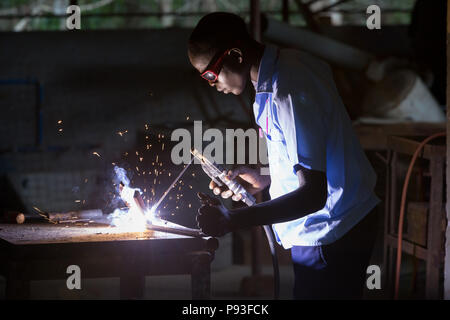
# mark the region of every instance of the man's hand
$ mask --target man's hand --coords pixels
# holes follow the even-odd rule
[[[236,179],[247,191],[253,195],[262,190],[269,185],[271,180],[269,175],[260,175],[257,169],[253,169],[246,166],[241,166],[232,170],[228,170],[227,177],[230,181]],[[215,195],[221,195],[221,197],[226,199],[230,197],[235,201],[240,201],[242,197],[240,194],[236,195],[224,185],[225,186],[219,187],[214,181],[210,181],[209,187]]]
[[[229,210],[222,205],[219,200],[211,197],[203,193],[199,192],[198,196],[202,205],[198,210],[198,214],[196,218],[198,225],[199,229],[204,233],[211,236],[219,237],[224,235],[232,230],[230,218]]]

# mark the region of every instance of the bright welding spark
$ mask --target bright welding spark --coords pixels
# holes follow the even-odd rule
[[[120,134],[118,135],[122,136],[127,133],[128,133],[128,130],[124,130],[126,131],[118,131],[117,134]]]
[[[101,157],[99,153],[97,152],[93,152],[92,154],[97,156],[100,157]]]
[[[144,208],[140,207],[135,197],[137,192],[141,197],[142,195],[141,189],[136,188],[132,188],[129,186],[130,182],[124,169],[116,166],[114,169],[117,179],[121,181],[120,187],[117,189],[121,198],[127,205],[128,209],[117,208],[110,216],[111,224],[122,229],[123,230],[129,232],[141,232],[146,230],[146,223],[153,223],[153,214]]]
[[[58,120],[57,122],[58,124],[62,124],[62,120]]]

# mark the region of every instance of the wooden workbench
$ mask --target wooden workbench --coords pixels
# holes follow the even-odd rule
[[[119,277],[121,282],[120,291],[121,298],[128,299],[142,298],[145,284],[145,276],[162,275],[191,274],[192,299],[208,299],[210,294],[210,264],[214,257],[214,252],[217,247],[217,239],[197,238],[153,231],[137,232],[124,232],[119,229],[102,224],[54,224],[39,222],[41,223],[26,223],[21,225],[9,224],[0,224],[0,273],[6,277],[6,298],[11,299],[29,299],[29,281],[34,280],[67,279],[70,275],[66,273],[69,265],[78,265],[81,270],[81,279],[88,278]]]

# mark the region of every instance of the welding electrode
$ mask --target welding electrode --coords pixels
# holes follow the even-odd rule
[[[188,163],[178,175],[164,193],[163,195],[158,201],[152,208],[153,212],[156,212],[157,209],[161,203],[170,191],[179,180],[184,173],[191,164],[192,163],[194,158],[191,158],[190,162]]]
[[[218,243],[217,239],[209,237],[205,234],[198,230],[194,229],[169,226],[161,225],[155,225],[147,222],[146,228],[150,230],[163,232],[170,233],[187,236],[196,237],[208,237],[207,244],[208,249],[213,251],[218,248]],[[158,201],[152,208],[153,212],[156,212],[156,210],[170,191],[179,180],[193,161],[193,157],[191,160],[183,169],[174,180],[164,193],[162,197]],[[145,218],[147,209],[144,202],[140,191],[135,190],[133,197],[136,207]],[[125,185],[123,182],[120,182],[119,187],[121,193]],[[131,206],[131,204],[126,203],[127,207]]]

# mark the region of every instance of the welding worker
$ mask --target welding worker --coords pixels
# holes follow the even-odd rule
[[[380,202],[373,190],[376,182],[376,176],[352,129],[352,124],[337,90],[330,67],[324,62],[304,52],[291,49],[282,49],[269,45],[264,45],[251,38],[242,19],[234,14],[217,12],[204,16],[193,30],[188,43],[188,56],[192,65],[211,86],[224,93],[241,94],[250,79],[256,91],[253,109],[256,122],[265,135],[267,143],[270,175],[260,175],[260,171],[242,166],[227,172],[230,179],[236,178],[246,186],[251,193],[257,193],[270,185],[271,200],[247,207],[230,210],[221,205],[217,200],[204,194],[198,194],[203,205],[198,210],[197,221],[200,229],[208,235],[221,236],[237,229],[263,225],[272,225],[277,241],[286,249],[290,249],[295,273],[294,299],[361,299],[366,281],[368,268],[376,233],[377,223],[375,206]],[[212,181],[210,187],[215,194],[238,201],[241,197],[219,187]]]

